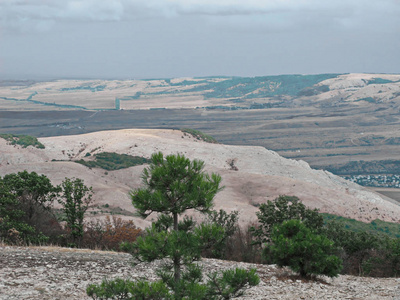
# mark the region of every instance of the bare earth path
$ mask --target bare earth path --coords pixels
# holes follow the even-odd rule
[[[89,250],[75,250],[66,248],[44,247],[8,247],[0,246],[0,299],[89,299],[84,291],[89,283],[99,283],[104,278],[122,277],[135,279],[143,277],[151,280],[156,278],[153,271],[158,263],[146,264],[140,264],[134,267],[130,265],[130,255],[121,253],[93,251]],[[202,262],[206,274],[212,271],[236,267],[249,268],[256,268],[261,279],[260,285],[247,290],[246,294],[239,299],[393,299],[400,299],[400,278],[383,278],[379,279],[349,276],[340,276],[334,279],[324,279],[326,281],[308,282],[288,276],[289,272],[272,265],[259,265],[216,260],[205,258]]]

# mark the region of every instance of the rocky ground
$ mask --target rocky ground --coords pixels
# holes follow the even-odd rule
[[[146,264],[140,264],[134,267],[130,263],[130,255],[121,253],[107,252],[50,247],[18,247],[0,246],[0,299],[89,299],[84,291],[89,283],[99,283],[104,278],[113,278],[117,277],[130,278],[146,278],[151,280],[156,278],[154,270],[158,263]],[[316,281],[305,281],[295,276],[285,269],[280,269],[273,265],[259,265],[209,259],[204,259],[202,263],[206,274],[212,271],[238,267],[249,269],[256,268],[261,279],[260,285],[249,289],[241,299],[396,299],[400,299],[400,278],[383,278],[379,279],[349,276],[342,276],[332,279],[326,278]]]

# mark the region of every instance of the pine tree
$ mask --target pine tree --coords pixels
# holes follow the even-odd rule
[[[138,290],[139,285],[147,288],[147,295],[151,298],[152,293],[163,291],[162,299],[228,299],[242,294],[245,287],[258,284],[259,279],[254,270],[247,271],[240,269],[226,271],[221,274],[208,274],[207,279],[203,280],[202,270],[195,262],[200,259],[200,255],[203,249],[204,241],[212,239],[219,240],[223,239],[225,234],[223,227],[216,224],[202,224],[198,227],[191,218],[185,217],[180,220],[180,216],[188,210],[193,209],[203,213],[210,212],[215,195],[221,190],[221,177],[214,173],[209,175],[204,172],[204,162],[197,160],[191,161],[182,155],[169,155],[165,157],[162,153],[152,154],[152,161],[148,168],[144,169],[142,177],[143,187],[131,192],[132,203],[141,217],[145,218],[154,213],[158,213],[158,220],[148,229],[143,237],[139,237],[132,247],[132,254],[140,261],[150,262],[159,259],[164,259],[165,263],[157,273],[161,279],[154,283],[132,282],[124,282],[120,294],[125,293],[128,285],[131,292]],[[88,294],[94,298],[113,283],[103,281],[103,288],[93,285],[88,288]],[[131,299],[142,298],[143,290],[134,293]]]

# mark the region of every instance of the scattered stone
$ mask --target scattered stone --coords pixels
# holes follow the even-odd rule
[[[154,271],[162,262],[142,263],[135,266],[131,266],[131,258],[129,254],[121,253],[71,249],[51,247],[0,247],[0,300],[13,300],[30,299],[51,300],[58,299],[67,300],[90,299],[85,292],[87,285],[93,283],[99,283],[105,278],[112,279],[118,277],[134,279],[143,278],[154,281],[157,277]],[[299,278],[286,269],[280,269],[273,265],[260,265],[210,259],[205,259],[200,262],[206,274],[215,271],[238,267],[247,269],[256,268],[261,279],[260,285],[247,290],[245,294],[237,299],[250,299],[254,300],[269,299],[364,299],[369,300],[400,299],[400,278],[369,278],[343,275],[333,279],[323,277],[321,281],[306,281]]]

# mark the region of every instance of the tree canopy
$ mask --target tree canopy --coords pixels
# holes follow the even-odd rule
[[[192,161],[180,154],[164,156],[161,152],[152,155],[152,162],[149,167],[144,169],[142,176],[143,188],[131,192],[132,203],[140,215],[145,218],[153,212],[156,212],[172,216],[176,219],[173,227],[177,226],[177,216],[189,209],[194,209],[203,212],[208,212],[212,208],[214,196],[221,190],[220,184],[221,180],[220,175],[214,173],[210,175],[203,172],[204,166],[204,162],[197,160]]]

